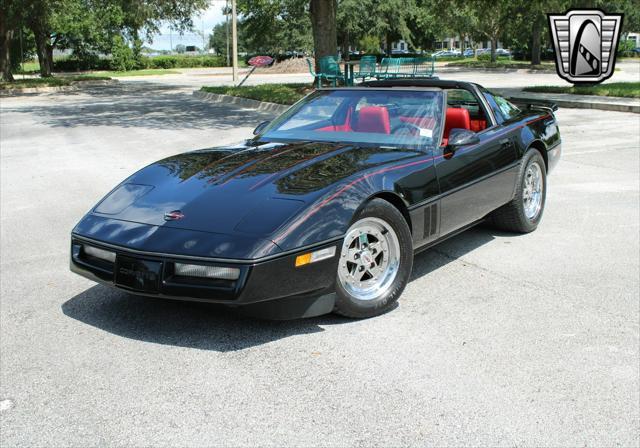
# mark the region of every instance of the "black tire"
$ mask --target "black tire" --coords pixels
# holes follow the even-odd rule
[[[546,201],[547,182],[546,179],[546,167],[542,156],[538,150],[530,149],[523,157],[519,172],[515,195],[512,201],[491,213],[489,217],[492,225],[497,228],[502,230],[519,233],[528,233],[534,231],[537,227],[542,217]],[[523,193],[527,171],[535,162],[541,168],[542,178],[542,192],[541,205],[537,214],[532,218],[526,217]]]
[[[354,318],[367,318],[376,316],[384,313],[395,307],[396,302],[403,291],[409,279],[412,270],[413,258],[413,249],[411,232],[405,219],[398,209],[385,200],[379,199],[373,199],[367,203],[354,218],[352,224],[364,218],[376,218],[385,222],[395,231],[399,245],[399,264],[395,278],[388,289],[378,297],[368,300],[360,300],[349,293],[342,285],[338,275],[336,275],[336,299],[334,312],[343,316]]]

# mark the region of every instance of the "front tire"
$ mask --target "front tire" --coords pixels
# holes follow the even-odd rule
[[[413,257],[413,248],[410,230],[402,214],[391,204],[381,199],[373,199],[363,207],[346,233],[341,250],[336,281],[336,291],[337,295],[334,312],[351,318],[366,318],[380,315],[393,308],[407,283],[412,269]]]
[[[545,164],[541,154],[537,150],[533,149],[527,152],[523,158],[519,174],[516,192],[512,201],[493,212],[490,216],[491,220],[495,227],[503,230],[520,233],[529,233],[536,229],[542,217],[546,200],[546,192],[547,188]]]

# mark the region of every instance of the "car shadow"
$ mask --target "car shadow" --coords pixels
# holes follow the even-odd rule
[[[244,316],[233,309],[218,305],[157,299],[135,296],[101,285],[96,285],[70,299],[62,305],[62,311],[67,316],[89,325],[122,337],[151,343],[222,352],[236,351],[264,344],[296,335],[323,332],[328,325],[347,325],[356,321],[331,314],[314,318],[283,321],[269,321]],[[434,275],[438,269],[493,240],[498,233],[488,228],[476,227],[446,241],[432,249],[416,255],[411,281]]]
[[[244,109],[238,106],[227,104],[222,105],[200,100],[192,96],[191,89],[181,88],[149,82],[131,82],[112,85],[86,87],[79,90],[52,94],[60,100],[45,102],[24,107],[18,103],[5,107],[2,112],[25,113],[37,116],[44,125],[51,127],[85,127],[108,126],[124,128],[140,128],[170,130],[182,130],[187,129],[221,131],[237,128],[239,126],[253,126],[259,122],[272,119],[273,113]]]

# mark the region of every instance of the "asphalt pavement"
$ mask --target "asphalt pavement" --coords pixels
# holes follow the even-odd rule
[[[256,321],[215,306],[134,297],[90,282],[68,271],[69,232],[82,215],[115,184],[140,167],[171,154],[240,140],[270,114],[198,101],[188,90],[137,82],[64,93],[0,99],[1,250],[0,255],[0,446],[14,446],[446,446],[638,446],[640,442],[640,284],[640,115],[628,113],[562,109],[557,113],[565,146],[562,161],[550,177],[545,215],[537,231],[527,235],[504,234],[485,227],[470,230],[416,257],[412,278],[395,311],[373,319],[354,321],[332,316],[285,322]]]

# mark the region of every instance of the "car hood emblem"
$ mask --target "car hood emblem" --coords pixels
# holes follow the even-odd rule
[[[166,221],[170,221],[179,220],[183,218],[184,218],[184,214],[179,210],[173,210],[175,211],[168,212],[164,214],[164,218]]]

